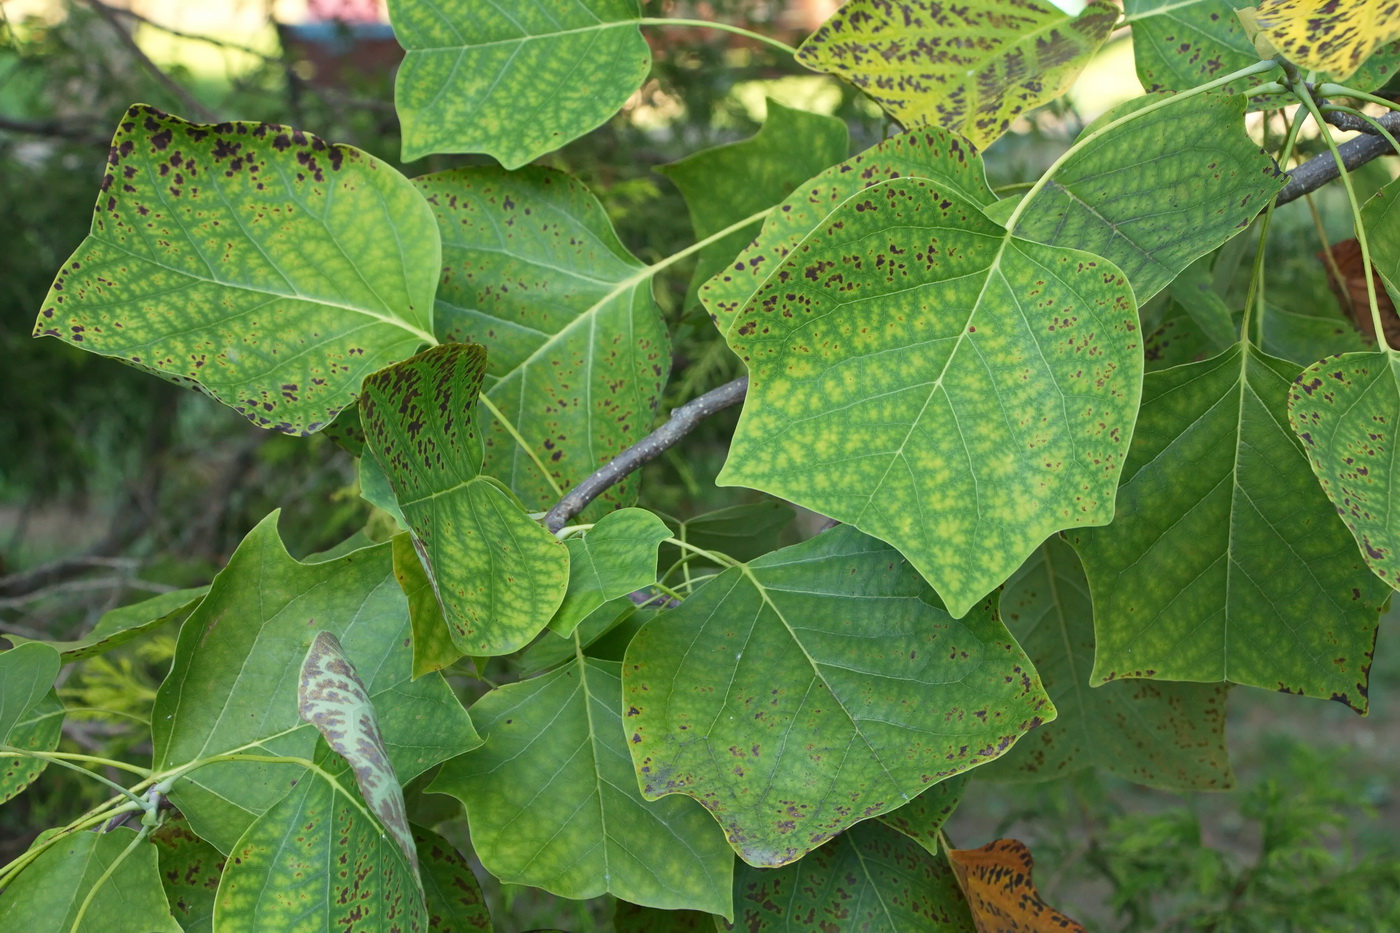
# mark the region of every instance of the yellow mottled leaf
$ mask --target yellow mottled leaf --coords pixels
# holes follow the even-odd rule
[[[1380,46],[1400,36],[1400,0],[1262,0],[1257,9],[1255,19],[1262,32],[1288,59],[1301,66],[1327,72],[1336,80],[1341,81],[1351,75]]]

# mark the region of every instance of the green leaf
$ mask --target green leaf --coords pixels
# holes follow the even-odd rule
[[[486,363],[486,351],[476,344],[443,344],[366,378],[360,404],[369,447],[384,470],[440,602],[453,643],[461,653],[482,656],[508,654],[526,645],[547,623],[561,603],[568,584],[568,552],[564,544],[526,515],[518,500],[493,477],[480,474],[482,449],[473,414]]]
[[[157,849],[160,878],[175,918],[186,933],[212,933],[216,893],[226,861],[222,853],[193,833],[182,814],[167,815],[165,822],[151,834],[150,839]]]
[[[961,801],[969,779],[969,775],[959,775],[934,785],[894,811],[877,817],[878,821],[915,841],[930,855],[936,855],[940,852],[939,839],[943,825]],[[1020,747],[1018,743],[1007,755],[1014,755]]]
[[[699,296],[722,331],[789,254],[811,232],[817,229],[835,209],[851,196],[888,179],[914,176],[936,180],[962,199],[985,208],[997,201],[986,179],[985,168],[974,147],[941,127],[931,127],[899,134],[811,178],[790,195],[770,214],[754,243],[700,289]]]
[[[493,929],[489,913],[479,885],[467,862],[447,840],[432,830],[413,824],[412,833],[417,846],[417,854],[429,917],[429,929],[439,933],[469,933],[474,930],[489,931]]]
[[[52,689],[62,664],[58,651],[49,645],[41,642],[30,642],[0,653],[0,743],[7,743],[11,731],[25,719],[27,714],[42,702]]]
[[[441,257],[436,225],[408,182],[389,166],[352,147],[330,144],[290,127],[251,123],[193,124],[137,104],[128,111],[115,135],[90,234],[59,273],[38,317],[34,336],[53,336],[206,393],[261,426],[299,435],[320,429],[352,402],[364,375],[411,354],[419,344],[433,342],[433,294]]]
[[[1340,315],[1334,302],[1322,304],[1299,299],[1288,292],[1276,290],[1266,293],[1267,310],[1263,322],[1264,333],[1261,347],[1266,353],[1290,361],[1301,367],[1309,365],[1322,356],[1368,349],[1368,341],[1351,322]]]
[[[737,918],[731,929],[741,929],[749,933],[783,933],[813,930],[859,930],[871,933],[907,933],[914,930],[941,933],[973,933],[977,930],[951,869],[942,858],[933,857],[912,840],[879,823],[861,823],[798,862],[776,870],[742,866],[735,878]]]
[[[1089,583],[1073,550],[1064,542],[1055,537],[1047,541],[1006,584],[999,602],[1003,620],[1030,657],[1059,713],[1057,720],[1036,730],[983,773],[992,779],[1047,780],[1093,766],[1146,785],[1175,791],[1220,790],[1234,785],[1225,738],[1227,688],[1219,684],[1190,684],[1131,679],[1089,688],[1095,645]],[[1156,573],[1162,566],[1154,561],[1149,569]]]
[[[1209,92],[1180,105],[1165,106],[1094,137],[1100,127],[1160,99],[1151,95],[1129,101],[1106,113],[1080,136],[1085,145],[1060,168],[1018,219],[1015,234],[1040,242],[1088,250],[1111,261],[1128,276],[1139,304],[1148,300],[1191,264],[1243,230],[1287,181],[1272,159],[1244,133],[1244,97]],[[997,220],[1010,216],[1011,204],[988,211]],[[1163,150],[1161,140],[1173,139],[1171,148]]]
[[[145,633],[186,615],[194,609],[209,587],[204,586],[163,593],[144,601],[105,612],[87,635],[77,640],[44,642],[59,651],[64,664],[101,654],[120,646]],[[17,645],[31,640],[7,633],[4,636]]]
[[[400,528],[407,530],[409,526],[400,508],[389,479],[382,466],[372,453],[366,453],[357,460],[357,471],[361,497],[375,507],[391,516]]]
[[[389,0],[389,11],[397,39],[408,52],[397,74],[395,101],[403,133],[403,159],[408,162],[434,152],[483,152],[494,156],[508,169],[515,169],[599,126],[621,108],[650,72],[651,52],[640,32],[638,0],[577,0],[564,4],[548,0]]]
[[[589,615],[609,600],[620,597],[656,582],[658,546],[671,535],[670,530],[656,515],[643,509],[631,508],[607,514],[586,533],[566,539],[569,555],[569,581],[566,597],[548,626],[560,635],[569,635]]]
[[[173,917],[158,875],[156,849],[128,828],[118,827],[106,833],[76,832],[50,845],[0,893],[0,929],[30,933],[181,933],[181,927]],[[92,898],[79,924],[74,926],[78,911],[91,893]],[[99,888],[98,879],[120,859]]]
[[[365,686],[337,638],[329,632],[321,631],[315,636],[303,662],[298,681],[298,711],[302,720],[313,725],[331,749],[343,757],[351,769],[361,796],[378,821],[402,847],[406,861],[416,876],[418,869],[416,849],[407,818],[402,789],[381,735],[376,711]]]
[[[930,0],[850,0],[802,44],[796,59],[810,69],[835,75],[864,91],[906,128],[932,123],[952,129],[982,147],[1001,137],[1016,117],[1063,94],[1114,28],[1120,13],[1109,0],[1090,0],[1078,17],[1071,17],[1054,6],[1031,0],[969,0],[959,5]]]
[[[427,931],[428,921],[423,890],[399,843],[389,838],[358,796],[340,783],[306,772],[295,788],[252,823],[233,848],[217,894],[214,924],[219,933],[257,933],[296,929],[373,933],[380,931]],[[324,744],[316,760],[327,761]]]
[[[667,909],[686,908],[731,915],[732,855],[713,821],[690,800],[647,801],[641,797],[631,765],[620,715],[621,689],[618,663],[585,659],[536,678],[493,690],[471,708],[487,740],[482,747],[445,764],[428,790],[457,797],[466,805],[474,849],[487,870],[503,882],[541,887],[559,896],[582,899],[609,893],[635,903]]]
[[[1074,540],[1092,591],[1096,645],[1092,683],[1137,676],[1208,683],[1226,681],[1339,700],[1363,712],[1378,612],[1387,592],[1366,570],[1310,472],[1297,439],[1286,428],[1285,398],[1297,367],[1240,346],[1212,359],[1148,375],[1139,422],[1118,498],[1118,516],[1110,527],[1081,531]]]
[[[892,547],[841,525],[810,540],[724,572],[671,611],[662,614],[634,637],[624,659],[624,720],[642,789],[649,799],[675,793],[694,796],[723,824],[736,851],[751,865],[775,866],[794,861],[853,824],[892,811],[933,784],[1001,755],[1020,735],[1056,714],[1029,663],[986,602],[959,622],[935,606],[929,587]]]
[[[153,712],[154,766],[161,771],[229,752],[309,758],[316,747],[317,732],[297,717],[297,674],[316,631],[333,631],[360,670],[375,672],[367,684],[369,696],[379,704],[382,733],[396,772],[403,782],[481,742],[468,716],[439,674],[412,680],[409,620],[405,598],[393,575],[388,544],[354,551],[334,561],[307,565],[291,559],[278,536],[275,512],[249,533],[212,585],[209,594],[182,627],[171,671],[157,693]],[[230,760],[204,765],[179,780],[169,794],[197,834],[226,854],[254,819],[281,799],[304,772],[299,765]]]
[[[603,208],[583,184],[562,173],[533,167],[513,174],[486,168],[467,168],[425,176],[414,181],[438,218],[444,246],[444,267],[437,303],[438,336],[446,341],[475,341],[489,348],[484,394],[511,422],[561,490],[571,487],[648,433],[669,370],[671,353],[666,327],[651,293],[652,268],[642,265],[620,243]],[[560,498],[538,467],[493,415],[481,413],[486,450],[484,471],[503,480],[531,509],[544,510]],[[610,489],[585,516],[587,521],[635,500],[636,482],[624,482]]]
[[[58,747],[66,710],[55,690],[51,689],[12,726],[4,743],[16,748],[29,751],[52,751]],[[0,804],[7,802],[33,783],[48,764],[31,756],[0,757]],[[4,670],[4,665],[0,663],[0,670]]]
[[[399,534],[390,539],[394,573],[408,601],[413,647],[413,675],[415,679],[432,672],[446,668],[461,658],[464,653],[454,644],[435,591],[409,534]]]
[[[1392,293],[1400,293],[1400,234],[1400,182],[1392,182],[1385,185],[1362,205],[1361,221],[1366,234],[1374,268],[1381,276]]]
[[[1400,478],[1392,467],[1395,446],[1394,425],[1400,424],[1400,354],[1382,351],[1349,353],[1321,360],[1299,373],[1288,393],[1288,415],[1291,426],[1303,442],[1311,467],[1326,495],[1360,547],[1360,555],[1376,575],[1392,588],[1400,588],[1400,511],[1394,510]],[[1364,662],[1369,669],[1370,651],[1351,662]]]
[[[766,498],[759,502],[736,505],[701,514],[681,522],[672,522],[675,538],[705,550],[722,554],[741,561],[755,559],[778,547],[780,536],[796,517],[791,506],[779,500]],[[663,544],[661,552],[661,567],[668,567],[684,553],[675,545]]]
[[[1172,300],[1181,305],[1200,329],[1213,348],[1213,353],[1222,352],[1235,345],[1239,340],[1238,328],[1231,309],[1221,294],[1216,291],[1210,265],[1211,256],[1205,256],[1183,269],[1170,283],[1169,290]]]
[[[954,617],[960,617],[1011,574],[1045,537],[1065,527],[1108,523],[1137,408],[1143,362],[1132,290],[1114,265],[1092,254],[1015,239],[950,189],[921,177],[887,181],[846,200],[776,268],[741,312],[719,322],[727,340],[749,367],[751,387],[718,484],[755,487],[878,536],[896,546],[933,585]]]
[[[655,169],[676,184],[686,202],[698,241],[783,200],[802,182],[845,158],[849,143],[846,125],[839,119],[789,108],[770,98],[767,102],[767,116],[758,133],[749,139],[711,148]],[[747,227],[701,249],[687,299],[692,302],[699,286],[714,275],[751,242],[754,232]]]

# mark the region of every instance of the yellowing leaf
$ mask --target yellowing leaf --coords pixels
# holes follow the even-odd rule
[[[1254,18],[1264,35],[1290,60],[1299,65],[1326,72],[1339,81],[1349,77],[1380,46],[1400,36],[1400,0],[1261,0]]]
[[[968,902],[979,933],[1039,933],[1051,930],[1067,933],[1084,933],[1083,927],[1044,902],[1032,881],[1033,858],[1026,846],[1015,839],[998,839],[978,849],[966,850],[949,850],[948,856]]]

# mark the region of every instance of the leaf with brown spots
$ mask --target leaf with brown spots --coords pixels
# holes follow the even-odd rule
[[[1340,700],[1364,712],[1371,653],[1386,589],[1369,574],[1307,466],[1302,445],[1286,427],[1285,398],[1299,369],[1242,344],[1212,359],[1150,374],[1145,382],[1141,414],[1118,496],[1118,514],[1110,526],[1076,532],[1071,539],[1083,562],[1092,594],[1096,645],[1091,683],[1142,677],[1205,683],[1229,682]]]
[[[971,776],[964,774],[943,781],[922,792],[912,800],[890,813],[885,814],[877,818],[882,823],[912,839],[932,855],[937,855],[940,850],[939,839],[943,825],[960,803]],[[1007,753],[1012,756],[1019,747],[1019,742]],[[988,763],[995,768],[996,762]]]
[[[429,929],[435,933],[467,933],[493,930],[488,909],[478,882],[465,858],[441,834],[414,824],[411,829],[415,841],[429,916]]]
[[[527,456],[509,432],[483,406],[477,416],[485,446],[484,472],[501,479],[531,510],[546,510],[560,498],[535,462],[542,464],[559,488],[568,489],[648,433],[672,361],[668,333],[650,289],[655,269],[639,262],[622,246],[601,204],[584,185],[562,172],[532,167],[514,173],[475,166],[414,179],[441,226],[444,266],[437,296],[437,333],[442,340],[479,342],[489,350],[483,392],[522,435],[534,456]],[[587,522],[636,500],[636,477],[610,488],[584,515]]]
[[[884,181],[847,198],[771,270],[743,310],[718,318],[726,339],[750,370],[748,396],[718,483],[762,490],[871,533],[896,546],[934,587],[954,617],[960,617],[1006,579],[1047,536],[1063,528],[1108,523],[1137,413],[1143,358],[1132,288],[1113,263],[1086,252],[1015,238],[952,187],[932,178],[906,177]]]
[[[26,751],[52,751],[57,748],[61,737],[66,710],[56,691],[51,689],[43,697],[14,723],[2,744]],[[0,804],[7,802],[28,787],[47,768],[47,762],[30,756],[9,757],[0,752]]]
[[[1328,73],[1334,80],[1342,81],[1350,77],[1379,46],[1400,37],[1400,2],[1392,0],[1259,0],[1255,20],[1261,31],[1283,55],[1299,66]]]
[[[1046,933],[1051,930],[1069,933],[1084,933],[1083,927],[1044,902],[1032,881],[1033,860],[1027,846],[1014,839],[998,839],[979,849],[948,851],[949,859],[967,899],[978,933]]]
[[[1026,732],[1055,714],[1030,663],[985,602],[957,621],[944,612],[926,583],[892,547],[842,525],[805,542],[722,572],[676,608],[661,614],[634,637],[624,658],[624,724],[638,777],[648,799],[681,793],[698,799],[724,827],[735,850],[752,866],[777,866],[793,862],[859,821],[894,812],[932,785],[999,756]]]
[[[397,40],[408,52],[397,74],[395,103],[403,128],[403,160],[410,161],[437,152],[484,152],[495,156],[508,169],[518,168],[602,124],[621,108],[646,77],[651,67],[650,49],[641,35],[638,0],[392,0],[387,4]]]
[[[262,427],[301,434],[317,431],[352,402],[364,376],[434,341],[432,301],[441,255],[436,223],[412,187],[395,169],[351,147],[330,144],[290,127],[255,123],[193,124],[141,104],[126,113],[114,138],[90,234],[59,272],[40,312],[34,331],[125,362],[210,395]]]
[[[356,791],[345,761],[319,741],[313,758],[322,773],[304,772],[289,793],[250,824],[229,854],[216,899],[213,927],[220,933],[259,933],[300,929],[349,933],[427,933],[429,922],[422,883],[398,840],[386,832]]]
[[[562,897],[581,899],[609,893],[635,903],[666,909],[695,909],[731,916],[733,856],[714,821],[693,801],[681,798],[651,802],[640,793],[628,753],[630,723],[623,718],[619,665],[575,654],[574,662],[540,676],[493,690],[472,706],[472,716],[487,737],[484,745],[445,764],[428,790],[453,796],[465,804],[475,850],[485,868],[503,882],[540,887]]]
[[[401,784],[396,774],[381,734],[377,715],[367,690],[336,636],[322,630],[314,637],[303,662],[298,680],[298,712],[302,720],[314,726],[331,749],[343,757],[350,767],[361,796],[379,822],[401,846],[406,860],[416,875],[418,869],[416,849],[408,823]]]
[[[120,646],[145,633],[186,616],[195,609],[209,587],[203,586],[163,593],[149,599],[105,612],[87,635],[70,641],[43,642],[59,651],[64,664],[101,654]],[[4,636],[17,645],[31,640],[6,632]]]
[[[1006,584],[1000,602],[1003,620],[1033,661],[1060,716],[1034,731],[980,774],[995,780],[1047,780],[1094,766],[1146,785],[1177,791],[1225,789],[1233,785],[1225,737],[1226,687],[1218,684],[1188,684],[1142,679],[1124,680],[1090,688],[1090,671],[1094,661],[1094,618],[1088,583],[1076,554],[1058,536],[1047,541]]]
[[[360,404],[367,446],[386,475],[440,605],[453,643],[460,653],[488,657],[518,651],[543,629],[563,601],[569,578],[569,553],[565,545],[527,515],[514,495],[493,477],[481,474],[482,442],[476,423],[477,399],[486,366],[486,351],[476,344],[443,344],[365,378]]]
[[[189,827],[188,822],[182,814],[167,815],[165,822],[151,834],[150,840],[157,847],[160,876],[172,913],[186,933],[212,933],[216,894],[226,860],[213,846],[198,837]]]
[[[1117,7],[1107,0],[1091,0],[1076,18],[1037,0],[969,0],[958,5],[931,0],[850,0],[802,44],[796,59],[813,70],[837,75],[865,92],[907,128],[933,123],[958,132],[979,146],[987,146],[1004,134],[1014,118],[1063,94],[1111,32],[1120,15]]]
[[[750,933],[794,933],[798,931],[886,933],[974,933],[975,929],[967,903],[947,862],[921,848],[916,842],[874,821],[854,826],[798,862],[775,869],[741,866],[735,877],[736,922],[725,928]]]

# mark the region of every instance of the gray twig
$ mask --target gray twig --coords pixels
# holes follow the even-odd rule
[[[1388,142],[1374,131],[1374,127],[1347,114],[1330,113],[1326,115],[1327,122],[1344,129],[1360,129],[1367,134],[1340,144],[1339,150],[1347,170],[1351,171],[1379,157],[1393,152]],[[1283,205],[1314,191],[1337,178],[1339,174],[1336,162],[1331,153],[1327,152],[1310,159],[1290,172],[1290,180],[1278,196],[1277,205]],[[1400,132],[1400,113],[1391,112],[1377,119],[1390,132]],[[1363,125],[1352,126],[1349,120]]]
[[[99,0],[85,0],[88,6],[108,23],[119,38],[137,60],[161,85],[181,102],[189,114],[207,122],[216,122],[216,115],[147,56],[135,41],[131,34],[119,19],[114,10]]]
[[[672,410],[668,420],[641,441],[625,450],[574,487],[545,515],[544,524],[551,532],[556,532],[606,490],[674,445],[706,418],[743,401],[748,387],[748,377],[744,376],[710,391]]]

